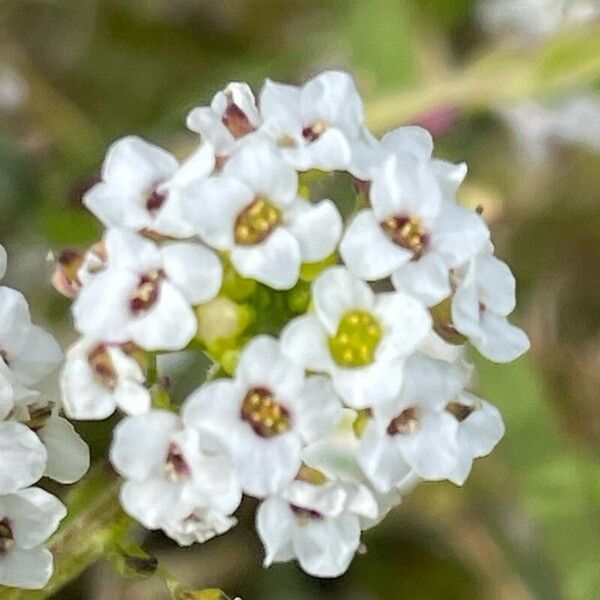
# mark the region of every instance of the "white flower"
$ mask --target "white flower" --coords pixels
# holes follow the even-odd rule
[[[102,169],[102,181],[90,189],[83,198],[84,205],[108,227],[120,227],[137,231],[147,230],[171,237],[183,238],[192,236],[194,232],[184,211],[185,203],[180,194],[180,188],[194,179],[207,176],[214,167],[214,153],[210,144],[204,144],[180,167],[176,158],[166,151],[135,136],[128,136],[115,142],[108,151]]]
[[[444,409],[466,384],[466,373],[460,366],[428,358],[417,353],[406,360],[404,383],[400,394],[394,401],[373,408],[372,417],[366,426],[360,440],[359,463],[365,474],[379,491],[385,492],[402,483],[411,472],[424,479],[435,480],[447,478],[457,464],[458,456],[457,437],[458,421]]]
[[[248,85],[244,83],[233,82],[214,96],[209,107],[199,107],[192,110],[187,117],[187,125],[189,129],[198,133],[213,146],[217,157],[227,157],[234,151],[237,140],[256,130],[260,125],[262,121],[257,109],[254,96]]]
[[[0,287],[0,361],[4,362],[19,383],[26,386],[37,383],[56,368],[62,360],[62,353],[59,346],[53,337],[40,327],[32,324],[27,302],[21,293],[6,287]]]
[[[503,437],[505,430],[503,420],[497,408],[484,400],[464,390],[447,406],[447,410],[458,420],[457,442],[458,446],[458,461],[448,478],[458,485],[462,485],[470,473],[472,465],[474,459],[488,455]]]
[[[508,322],[507,317],[515,307],[515,280],[508,266],[492,254],[491,245],[455,273],[456,287],[452,301],[452,323],[456,330],[468,338],[482,355],[495,362],[509,362],[517,358],[530,348],[529,340],[524,331]]]
[[[264,566],[297,558],[303,570],[316,577],[337,577],[346,571],[360,544],[360,517],[374,518],[377,514],[377,503],[369,493],[357,494],[347,486],[331,481],[316,484],[296,479],[280,495],[270,497],[263,501],[257,510],[256,523],[257,531],[266,551]]]
[[[29,488],[16,493],[0,496],[0,584],[27,589],[40,589],[48,582],[53,570],[52,554],[42,544],[57,528],[60,521],[66,516],[66,508],[56,497],[38,488]]]
[[[463,263],[477,253],[489,237],[488,229],[478,215],[445,198],[438,181],[429,162],[417,158],[410,153],[391,155],[375,173],[370,190],[371,208],[359,211],[347,228],[340,246],[341,255],[349,269],[360,277],[369,280],[381,279],[391,275],[396,288],[419,297],[428,305],[436,304],[450,294],[449,269]]]
[[[267,80],[260,94],[259,105],[263,123],[261,130],[271,136],[281,146],[284,158],[297,170],[319,169],[327,171],[345,169],[350,164],[352,142],[363,134],[363,105],[351,76],[345,72],[329,71],[318,75],[301,87],[283,84]]]
[[[108,266],[83,287],[72,307],[76,329],[87,336],[113,343],[133,342],[147,350],[171,350],[184,348],[196,334],[197,321],[191,306],[210,300],[217,294],[222,282],[222,267],[220,261],[212,251],[199,244],[184,242],[171,242],[158,247],[153,242],[125,230],[110,229],[105,236],[105,244],[108,256]]]
[[[161,410],[154,410],[145,414],[126,418],[116,426],[110,452],[110,459],[114,467],[126,480],[121,489],[121,501],[125,511],[150,529],[157,529],[185,519],[200,509],[216,509],[228,515],[236,509],[241,499],[241,491],[230,462],[225,455],[207,454],[202,447],[200,435],[195,431],[184,427],[180,418],[175,414]]]
[[[24,423],[6,422],[0,422],[0,495],[12,493],[29,486],[38,481],[45,472],[47,457],[47,451],[40,439]]]
[[[244,144],[226,163],[221,174],[190,187],[187,191],[190,199],[190,215],[195,215],[194,219],[201,237],[207,244],[221,251],[228,251],[233,265],[241,275],[255,279],[275,289],[290,289],[298,281],[301,262],[318,262],[335,251],[341,232],[341,218],[334,204],[326,199],[314,205],[298,196],[298,175],[282,158],[277,148],[268,140],[256,137]]]
[[[367,284],[342,267],[330,267],[313,282],[312,293],[315,312],[298,317],[287,325],[281,335],[282,349],[290,358],[308,370],[331,374],[334,388],[348,406],[355,408],[366,408],[397,396],[402,383],[402,366],[404,360],[428,334],[431,324],[429,314],[417,300],[400,292],[375,294]]]
[[[144,385],[145,375],[135,356],[136,352],[135,347],[104,343],[83,337],[68,350],[60,381],[63,407],[67,415],[73,419],[96,420],[103,419],[111,415],[117,407],[127,414],[140,414],[148,411],[151,403],[150,392]]]
[[[238,477],[245,492],[260,497],[277,492],[295,477],[300,467],[302,445],[324,436],[335,425],[342,407],[326,378],[319,376],[305,377],[303,368],[297,366],[283,355],[276,340],[268,336],[258,336],[243,349],[233,380],[222,379],[205,384],[192,394],[183,407],[183,417],[186,424],[199,430],[203,436],[212,438],[216,446],[225,449],[232,457]]]

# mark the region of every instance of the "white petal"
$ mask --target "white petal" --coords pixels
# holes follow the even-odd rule
[[[197,319],[191,307],[180,291],[173,286],[170,282],[165,280],[160,283],[158,298],[154,305],[141,316],[132,318],[128,325],[129,338],[142,348],[149,350],[179,350],[185,347],[195,335],[197,330]]]
[[[28,304],[24,297],[20,292],[4,286],[0,286],[0,345],[3,351],[10,357],[19,353],[24,346],[25,340],[31,326],[31,319]]]
[[[140,190],[167,179],[176,171],[179,165],[174,156],[160,148],[136,136],[128,136],[115,141],[108,150],[102,170],[103,179],[119,186],[125,190]]]
[[[2,245],[0,245],[0,278],[1,280],[4,276],[6,272],[7,262],[7,255],[6,251]]]
[[[329,128],[315,141],[290,148],[283,148],[281,152],[286,161],[295,169],[301,171],[316,169],[325,171],[344,170],[349,166],[352,156],[352,150],[349,142],[341,130],[334,128]]]
[[[403,126],[389,132],[382,137],[381,143],[388,151],[396,153],[410,153],[423,160],[431,158],[434,145],[433,139],[430,133],[424,128],[417,126]]]
[[[388,292],[377,295],[374,312],[384,330],[384,335],[376,351],[376,359],[384,358],[389,359],[395,357],[408,355],[425,339],[431,329],[431,318],[422,303],[408,295],[400,292]]]
[[[41,544],[57,529],[60,522],[67,514],[66,508],[58,498],[39,488],[34,487],[3,497],[0,501],[0,511],[9,517],[14,538],[19,547],[25,549],[32,549]]]
[[[334,519],[312,520],[295,530],[293,540],[294,549],[303,570],[316,577],[337,577],[343,574],[348,568],[360,543],[360,529],[358,517],[348,514],[344,514]]]
[[[52,416],[38,432],[39,437],[46,447],[48,452],[48,460],[46,466],[45,475],[60,483],[67,484],[77,481],[87,472],[90,462],[89,448],[72,426],[66,419],[58,416]]]
[[[123,379],[118,384],[114,392],[114,401],[119,408],[125,413],[131,415],[138,415],[148,412],[151,406],[151,398],[149,390],[142,385],[134,381],[127,379]]]
[[[305,383],[296,398],[296,411],[298,415],[298,431],[306,443],[311,443],[327,435],[340,420],[342,412],[341,402],[335,393],[330,378],[322,376],[312,376],[307,378]]]
[[[461,447],[466,448],[471,455],[476,458],[488,455],[498,443],[504,435],[505,429],[502,417],[497,408],[487,402],[480,399],[475,399],[478,400],[477,408],[463,421],[459,425],[459,432],[458,436]],[[459,401],[463,402],[466,396],[473,396],[466,393],[461,395]]]
[[[14,548],[5,556],[0,561],[0,583],[12,587],[27,589],[39,589],[43,588],[50,578],[53,571],[53,561],[52,554],[47,549],[39,547],[34,549],[26,550],[18,548]]]
[[[143,481],[152,476],[158,476],[162,475],[170,441],[170,436],[182,427],[178,415],[162,410],[154,410],[143,415],[123,419],[114,429],[112,444],[110,450],[110,460],[115,469],[124,477],[137,481]]]
[[[164,268],[168,278],[185,296],[190,303],[197,304],[207,301],[215,297],[221,286],[223,269],[220,261],[214,252],[198,244],[184,243],[174,243],[165,245],[162,250]]]
[[[266,335],[261,335],[256,337],[244,347],[236,368],[236,378],[244,388],[248,389],[254,387],[266,387],[282,400],[294,402],[304,383],[304,369],[292,361],[282,353],[279,342],[273,337]]]
[[[230,177],[220,176],[210,177],[189,190],[188,207],[190,219],[193,219],[201,239],[209,245],[219,250],[230,250],[234,245],[234,226],[239,214],[249,206],[254,199],[254,193],[252,189],[242,182]]]
[[[400,392],[403,378],[403,361],[399,359],[390,361],[377,361],[365,367],[355,368],[343,368],[335,366],[332,370],[332,377],[334,388],[347,406],[357,409],[372,407],[395,397]]]
[[[47,451],[35,433],[24,425],[14,422],[0,422],[0,494],[11,493],[35,483],[44,473],[47,457]]]
[[[494,312],[504,316],[508,315],[514,310],[516,302],[515,290],[516,286],[515,278],[509,268],[505,263],[494,256],[484,254],[477,257],[475,264],[477,286],[481,302],[488,308]]]
[[[293,529],[295,522],[293,514],[289,507],[288,503],[276,497],[272,497],[263,501],[258,508],[256,515],[256,529],[259,537],[265,549],[264,566],[268,566],[274,562],[276,562],[281,551],[285,549],[290,543]]]
[[[29,329],[24,344],[23,351],[16,356],[12,356],[10,367],[20,382],[25,385],[35,384],[58,367],[62,361],[63,355],[60,347],[53,336],[40,327],[33,325]]]
[[[247,431],[237,439],[236,446],[232,449],[233,459],[242,489],[248,494],[260,498],[276,493],[281,490],[294,479],[301,465],[301,443],[299,437],[293,432],[284,433],[270,438],[262,438],[257,435],[247,426]]]
[[[117,267],[130,270],[138,274],[142,274],[152,270],[159,269],[162,265],[162,257],[156,244],[148,239],[141,236],[133,232],[121,229],[108,229],[104,237],[104,241],[109,260],[110,267]]]
[[[303,87],[301,93],[300,103],[304,125],[308,125],[321,120],[331,126],[339,127],[347,137],[352,138],[357,137],[363,122],[363,110],[362,101],[352,78],[348,73],[340,71],[326,71],[309,80]]]
[[[445,197],[449,199],[453,199],[457,192],[467,173],[467,166],[464,162],[456,164],[434,158],[431,162],[432,168],[436,176]]]
[[[276,146],[269,140],[257,137],[247,143],[229,159],[223,170],[224,175],[236,178],[246,184],[254,193],[254,197],[262,197],[282,208],[290,206],[296,200],[298,185],[298,175],[283,159]]]
[[[300,87],[280,83],[267,79],[261,91],[259,101],[260,113],[265,122],[262,128],[275,136],[285,134],[295,139],[301,136],[302,125],[300,111]]]
[[[375,280],[385,278],[391,274],[399,267],[411,259],[412,253],[408,250],[392,242],[381,228],[372,210],[364,209],[358,212],[347,228],[340,245],[341,256],[349,269],[356,275],[367,280]]]
[[[464,263],[476,255],[489,242],[489,231],[484,221],[475,211],[469,210],[455,203],[446,201],[442,203],[436,227],[431,235],[431,245],[444,256],[449,267],[455,267]]]
[[[506,318],[487,311],[483,311],[481,319],[481,335],[471,339],[472,343],[483,356],[495,362],[502,363],[510,362],[515,360],[530,348],[530,342],[526,333],[521,329],[511,324]]]
[[[428,306],[433,306],[450,295],[451,291],[449,277],[449,268],[447,263],[436,251],[428,251],[417,260],[406,263],[392,274],[392,281],[396,289],[416,297]]]
[[[289,322],[282,332],[280,338],[282,351],[292,360],[307,370],[322,372],[328,371],[331,361],[327,340],[327,334],[317,316],[312,313],[297,317]]]
[[[372,420],[367,425],[361,437],[358,458],[358,462],[363,472],[376,489],[380,492],[387,492],[403,480],[410,471],[410,467],[406,462],[394,441],[394,437],[389,435]]]
[[[184,518],[192,512],[193,507],[182,499],[182,486],[162,478],[156,478],[144,482],[126,481],[121,488],[120,497],[121,503],[125,511],[132,516],[148,529],[159,529],[163,523]]]
[[[458,424],[455,418],[445,411],[423,411],[419,419],[420,423],[419,428],[415,433],[397,434],[394,438],[404,458],[417,475],[427,480],[438,480],[447,478],[451,473],[457,462],[458,449],[457,442],[457,434]]]
[[[232,437],[232,430],[240,419],[240,410],[243,399],[247,391],[230,379],[219,379],[204,384],[192,393],[184,403],[182,409],[182,417],[186,426],[191,427],[199,431],[203,436],[207,436],[219,446],[228,448],[235,441]]]
[[[278,227],[261,243],[250,246],[236,246],[231,253],[231,260],[235,268],[242,276],[254,279],[271,287],[278,290],[291,289],[298,280],[300,272],[300,265],[301,261],[299,245],[295,238],[283,227]]]
[[[299,199],[286,215],[287,228],[299,243],[302,262],[316,262],[325,258],[333,253],[340,238],[342,227],[342,219],[334,203],[329,200],[323,200],[315,205]]]
[[[355,310],[371,311],[374,303],[374,295],[368,284],[349,272],[346,268],[339,266],[327,268],[313,283],[312,291],[315,310],[320,320],[331,335],[335,335],[340,320],[345,313]]]
[[[190,112],[187,117],[186,122],[187,127],[192,131],[199,133],[202,137],[213,145],[217,154],[221,156],[231,153],[235,145],[235,140],[232,134],[223,123],[220,116],[210,107],[197,107]]]

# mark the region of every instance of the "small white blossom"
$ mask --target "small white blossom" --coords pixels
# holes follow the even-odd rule
[[[0,423],[0,495],[12,493],[32,485],[42,477],[46,468],[47,451],[40,439],[25,424],[4,421]]]
[[[284,158],[297,170],[321,169],[326,171],[344,169],[350,164],[352,153],[352,143],[363,135],[363,105],[350,74],[337,71],[327,71],[316,76],[301,87],[278,83],[267,80],[260,94],[259,105],[263,123],[260,131],[268,134],[281,146]]]
[[[44,541],[56,530],[60,521],[66,516],[66,508],[56,497],[38,488],[30,488],[0,497],[0,584],[27,589],[40,589],[48,582],[53,570],[52,554],[43,545]]]
[[[68,350],[64,367],[61,376],[62,401],[66,414],[72,419],[96,420],[103,419],[111,415],[117,407],[125,413],[135,415],[149,411],[151,400],[149,390],[144,386],[145,374],[135,357],[136,349],[116,344],[109,344],[86,338],[82,338]]]
[[[398,397],[390,402],[373,408],[372,415],[361,436],[358,463],[377,490],[385,492],[402,483],[411,472],[423,479],[436,480],[448,478],[457,464],[458,456],[457,435],[458,421],[444,409],[466,384],[465,371],[458,366],[428,358],[422,355],[415,354],[406,361],[403,387]]]
[[[514,277],[506,264],[494,256],[490,245],[467,264],[456,271],[455,276],[456,287],[452,301],[452,322],[457,331],[466,336],[483,356],[496,362],[509,362],[517,358],[529,349],[530,345],[528,337],[523,330],[509,323],[507,316],[514,310],[516,302]]]
[[[458,447],[458,461],[448,478],[456,484],[461,485],[465,482],[471,470],[473,459],[488,455],[503,437],[505,429],[501,415],[497,408],[484,400],[464,390],[447,406],[447,410],[457,419],[458,423],[457,443]]]
[[[186,519],[201,509],[217,509],[227,516],[237,508],[241,498],[241,491],[229,459],[224,455],[206,453],[201,443],[200,435],[194,430],[184,427],[178,415],[162,410],[154,410],[145,414],[126,418],[116,426],[110,452],[110,459],[114,467],[126,480],[121,489],[121,501],[125,510],[149,529],[172,528],[173,524]]]
[[[159,246],[135,233],[111,228],[104,237],[108,258],[108,267],[83,287],[72,307],[76,329],[87,336],[115,343],[132,341],[144,349],[153,350],[162,349],[171,350],[184,348],[196,334],[197,321],[191,306],[210,300],[217,294],[222,282],[222,266],[216,254],[198,243],[172,242]]]
[[[259,336],[246,346],[241,355],[234,380],[220,379],[202,386],[188,398],[183,409],[183,417],[186,424],[199,430],[203,436],[212,438],[217,446],[226,450],[232,457],[238,477],[245,492],[260,497],[277,492],[295,477],[300,467],[302,445],[325,435],[336,423],[340,413],[341,405],[326,378],[321,376],[305,377],[304,370],[283,355],[276,340],[268,336]]]
[[[333,253],[339,240],[342,225],[340,216],[334,204],[326,199],[314,205],[298,196],[298,175],[283,159],[278,149],[268,140],[256,137],[247,142],[228,160],[220,174],[189,188],[190,214],[194,216],[200,236],[207,244],[218,250],[230,252],[231,263],[241,275],[255,279],[275,289],[290,289],[298,281],[301,262],[318,262]]]
[[[420,302],[401,292],[374,293],[368,285],[343,267],[330,267],[313,282],[312,293],[315,312],[298,317],[287,325],[281,335],[282,350],[293,360],[308,370],[330,374],[336,391],[348,406],[354,408],[365,408],[390,399],[397,395],[401,387],[403,361],[429,333],[431,324],[429,315]]]
[[[429,162],[420,159],[409,153],[391,155],[374,174],[370,190],[371,209],[363,209],[354,218],[348,227],[340,245],[340,252],[348,268],[358,276],[368,280],[375,280],[391,276],[396,288],[419,297],[428,305],[436,304],[450,294],[449,270],[467,261],[481,249],[489,237],[487,227],[478,215],[447,199]]]
[[[187,117],[187,127],[193,131],[198,133],[213,146],[217,157],[227,157],[234,151],[237,140],[258,129],[262,120],[258,111],[253,93],[246,83],[232,82],[224,89],[216,94],[208,107],[199,107],[192,110]]]
[[[375,518],[377,514],[377,503],[369,493],[357,494],[347,486],[331,481],[316,484],[299,480],[292,482],[281,494],[267,498],[258,508],[256,519],[257,532],[266,550],[265,565],[297,558],[304,571],[316,577],[337,577],[346,571],[360,544],[361,517]]]
[[[214,152],[210,145],[204,144],[180,167],[176,158],[166,151],[135,136],[128,136],[115,142],[109,149],[102,170],[102,181],[90,189],[85,195],[83,201],[87,208],[109,227],[120,227],[137,231],[147,230],[171,237],[183,238],[192,236],[194,232],[184,211],[185,203],[179,188],[188,184],[190,180],[207,176],[214,168]]]

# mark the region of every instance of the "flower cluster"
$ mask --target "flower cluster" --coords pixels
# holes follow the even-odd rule
[[[42,544],[55,531],[66,512],[64,505],[53,495],[37,487],[32,487],[41,477],[46,476],[61,483],[71,483],[79,479],[89,467],[89,454],[87,446],[81,439],[68,421],[59,415],[59,404],[41,396],[34,386],[62,363],[62,353],[57,343],[49,333],[32,323],[27,301],[18,291],[4,286],[0,288],[0,584],[31,589],[43,587],[52,573],[52,555]],[[0,278],[4,275],[6,264],[6,253],[0,245]]]
[[[334,577],[344,573],[360,546],[361,531],[376,524],[420,480],[466,481],[474,459],[488,454],[503,435],[504,425],[497,409],[468,391],[472,370],[463,352],[467,341],[492,361],[511,362],[529,348],[526,334],[506,320],[515,305],[515,281],[508,267],[494,255],[487,225],[479,213],[459,205],[456,195],[467,168],[433,158],[432,137],[420,127],[400,127],[377,140],[365,127],[362,102],[351,77],[343,72],[324,72],[300,87],[267,81],[256,99],[247,84],[231,83],[206,106],[194,109],[187,118],[188,128],[201,135],[198,147],[184,161],[136,136],[115,141],[104,160],[101,181],[86,193],[82,202],[107,226],[102,240],[84,252],[68,251],[61,256],[53,279],[57,288],[74,299],[72,313],[81,338],[68,352],[61,382],[65,412],[75,419],[104,419],[118,409],[127,415],[115,428],[109,459],[124,481],[120,495],[123,508],[148,529],[160,529],[182,545],[204,541],[231,528],[243,493],[259,500],[255,526],[266,551],[265,564],[294,559],[313,576]],[[215,363],[206,381],[180,405],[156,376],[156,355],[178,350],[204,351]],[[338,182],[355,184],[352,196],[333,201],[318,192]]]

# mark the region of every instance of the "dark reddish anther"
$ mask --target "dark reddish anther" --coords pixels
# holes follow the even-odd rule
[[[180,448],[176,444],[172,443],[169,446],[166,462],[166,470],[175,478],[187,477],[192,473],[186,461]]]
[[[100,384],[110,390],[114,390],[117,383],[118,377],[113,365],[111,357],[107,349],[106,344],[98,344],[91,349],[88,353],[88,362],[95,378]]]
[[[230,101],[222,117],[222,122],[236,139],[240,138],[255,130],[245,113],[234,103]]]
[[[3,518],[0,522],[0,556],[10,550],[14,544],[14,539],[11,524],[9,518]]]
[[[149,213],[153,215],[161,208],[164,203],[166,199],[166,195],[158,192],[155,188],[147,198],[146,203],[146,207]]]
[[[313,142],[317,140],[321,136],[322,132],[316,129],[311,126],[305,127],[302,131],[302,135],[307,142]]]
[[[317,511],[311,509],[300,507],[296,505],[290,504],[290,508],[296,517],[301,520],[319,520],[323,519],[323,515]]]
[[[141,313],[152,307],[158,299],[161,279],[165,273],[158,271],[147,274],[141,276],[138,285],[133,292],[130,298],[130,310],[135,314]]]
[[[446,410],[449,412],[460,422],[464,421],[468,417],[475,411],[475,407],[466,405],[456,402],[451,402],[446,406]]]
[[[387,432],[389,435],[406,434],[413,433],[419,429],[419,422],[415,408],[411,407],[406,409],[396,417],[391,420],[387,428]]]
[[[392,216],[384,221],[380,224],[383,230],[394,243],[413,252],[413,260],[417,260],[424,252],[429,242],[429,236],[422,227],[419,221],[406,216]]]

